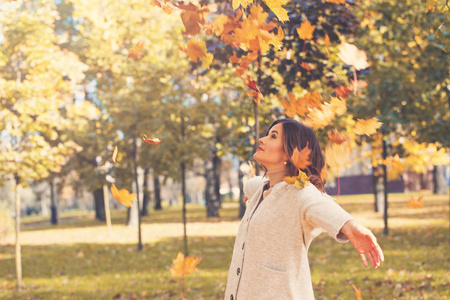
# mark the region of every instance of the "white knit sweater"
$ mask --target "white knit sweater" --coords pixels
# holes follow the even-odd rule
[[[246,182],[244,189],[245,196],[249,199],[245,213],[238,230],[229,271],[225,296],[224,300],[247,300],[251,299],[260,300],[268,299],[281,300],[287,300],[314,299],[307,253],[311,241],[324,230],[334,237],[338,242],[347,242],[347,238],[339,232],[343,225],[353,218],[345,211],[328,195],[319,191],[314,185],[308,184],[303,190],[283,181],[273,186],[271,193],[256,207],[261,196],[264,184],[269,180],[259,177],[254,177]]]

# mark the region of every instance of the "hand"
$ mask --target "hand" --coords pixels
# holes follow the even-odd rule
[[[351,220],[346,222],[342,228],[341,227],[341,232],[347,236],[355,248],[359,253],[365,267],[369,266],[368,265],[366,254],[374,268],[378,268],[384,259],[383,252],[381,248],[378,244],[376,238],[370,230],[354,221],[355,220]]]

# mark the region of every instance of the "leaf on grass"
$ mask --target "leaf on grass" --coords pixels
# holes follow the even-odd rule
[[[366,54],[364,50],[359,50],[356,46],[348,43],[341,43],[338,48],[339,48],[340,53],[339,51],[338,55],[340,58],[345,64],[354,66],[356,70],[359,70],[367,68],[369,66],[367,60]]]
[[[116,161],[118,153],[118,149],[117,145],[116,145],[113,151],[112,157],[112,161],[115,163],[118,161]]]
[[[301,25],[298,29],[297,27],[297,32],[302,40],[309,40],[313,38],[313,33],[316,26],[312,26],[308,20],[306,19]]]
[[[143,56],[143,55],[144,54],[139,52],[143,49],[143,41],[142,43],[141,41],[137,43],[134,48],[129,51],[129,56],[128,54],[127,60],[129,57],[133,57],[135,61],[139,61]]]
[[[162,142],[161,141],[159,138],[148,138],[147,135],[144,134],[143,138],[142,136],[143,141],[151,145],[157,145]]]
[[[362,300],[361,292],[360,291],[355,285],[351,284],[354,290],[356,299],[358,300]]]
[[[132,201],[136,200],[137,195],[133,193],[130,193],[128,190],[124,189],[118,190],[114,184],[112,184],[111,189],[112,194],[115,199],[122,204],[128,207],[131,207],[132,203]]]
[[[309,154],[310,156],[311,151],[308,146],[308,141],[307,144],[300,152],[297,147],[295,148],[291,157],[291,160],[298,170],[299,169],[306,169],[311,163],[309,159]]]
[[[383,123],[378,121],[377,117],[368,120],[358,119],[353,129],[353,132],[358,135],[365,135],[369,136],[373,134],[381,127]]]
[[[187,274],[197,271],[198,271],[196,267],[201,260],[201,258],[194,258],[193,256],[189,256],[185,258],[183,254],[179,252],[176,259],[174,260],[173,261],[174,267],[170,269],[170,270],[172,277],[182,277]]]

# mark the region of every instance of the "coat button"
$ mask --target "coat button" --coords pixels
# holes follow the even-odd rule
[[[242,249],[244,249],[245,243],[245,241],[242,246]]]
[[[233,300],[234,298],[232,294],[230,297],[230,300]]]
[[[241,270],[239,269],[241,268],[237,268],[237,275],[239,275]]]

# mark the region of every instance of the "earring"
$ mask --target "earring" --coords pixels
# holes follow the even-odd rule
[[[287,165],[287,161],[284,161],[284,165]]]

